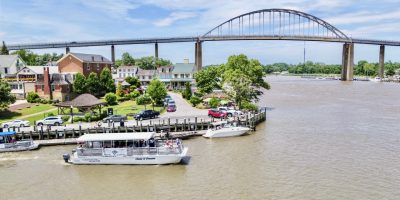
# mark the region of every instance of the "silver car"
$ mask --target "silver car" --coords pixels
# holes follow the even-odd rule
[[[5,128],[14,127],[25,127],[30,125],[29,122],[29,121],[17,119],[16,120],[8,122],[3,123],[2,122],[1,127]]]
[[[57,116],[53,116],[49,117],[46,117],[46,118],[42,120],[38,120],[36,123],[36,125],[40,126],[45,125],[51,125],[58,126],[64,123],[63,122],[63,121],[61,117]]]

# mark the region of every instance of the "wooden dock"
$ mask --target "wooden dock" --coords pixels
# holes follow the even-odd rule
[[[245,116],[229,118],[230,119],[217,119],[211,118],[207,121],[203,120],[198,121],[197,117],[191,119],[187,118],[180,122],[177,120],[173,121],[169,119],[161,121],[159,120],[151,120],[145,125],[140,122],[136,122],[136,125],[126,126],[97,127],[87,128],[82,128],[80,125],[78,129],[56,129],[48,128],[43,126],[39,127],[34,127],[34,131],[24,132],[25,131],[17,132],[17,139],[31,139],[39,141],[42,146],[56,145],[61,144],[75,144],[76,142],[75,138],[85,134],[100,133],[123,133],[146,132],[156,132],[160,136],[165,133],[168,132],[172,138],[190,138],[188,137],[203,135],[210,127],[214,121],[225,121],[234,122],[240,125],[246,126],[255,130],[256,125],[266,120],[266,110],[256,113],[249,113]],[[160,123],[154,123],[158,121]]]

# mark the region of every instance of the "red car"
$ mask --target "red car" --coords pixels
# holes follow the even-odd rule
[[[211,109],[209,110],[208,111],[208,115],[209,117],[220,118],[225,118],[227,117],[227,113],[225,112],[220,111],[217,109]]]
[[[176,106],[174,105],[169,105],[167,108],[167,112],[175,112],[176,110]]]

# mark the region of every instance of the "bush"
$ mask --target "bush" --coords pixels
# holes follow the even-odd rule
[[[209,105],[211,108],[215,108],[219,106],[220,102],[221,101],[217,98],[214,97],[210,99],[212,100],[209,101]]]
[[[63,116],[61,117],[64,122],[65,122],[69,121],[70,117],[71,116]]]
[[[36,100],[40,98],[38,94],[34,92],[29,92],[26,98],[27,102],[31,103],[35,103],[38,101]]]
[[[193,107],[196,107],[200,102],[201,104],[201,99],[200,98],[196,96],[192,96],[190,99],[190,103],[191,103]]]
[[[140,92],[135,90],[136,91],[132,91],[129,95],[129,97],[132,101],[133,100],[140,96]]]
[[[56,115],[53,113],[48,113],[47,116],[49,116],[47,117],[54,116]]]
[[[108,93],[105,95],[105,99],[108,105],[117,105],[117,96],[113,93]]]
[[[255,103],[247,102],[242,102],[240,109],[251,111],[257,111],[258,109],[257,105],[253,104]]]
[[[48,102],[47,100],[43,99],[42,100],[41,98],[40,103],[45,104],[49,103]]]
[[[73,120],[73,122],[79,122],[84,121],[84,118],[82,117],[74,117]]]

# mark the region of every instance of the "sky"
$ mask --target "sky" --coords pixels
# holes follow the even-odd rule
[[[106,39],[128,39],[178,36],[198,36],[202,35],[223,22],[239,15],[256,10],[274,8],[284,8],[298,10],[318,17],[328,22],[349,36],[356,38],[362,38],[400,41],[400,0],[267,0],[261,1],[247,0],[106,0],[0,0],[0,39],[8,44],[46,42],[101,40]],[[279,41],[226,41],[222,42],[203,42],[203,65],[224,63],[229,55],[244,53],[249,57],[260,60],[264,64],[283,62],[295,64],[303,61],[303,51],[306,50],[306,60],[331,64],[341,64],[342,44],[336,43]],[[174,43],[172,44],[159,44],[159,56],[170,60],[175,63],[187,58],[194,63],[194,43]],[[122,53],[128,52],[135,57],[154,56],[154,43],[145,45],[121,45],[115,47],[116,57],[120,57]],[[378,62],[379,54],[379,46],[369,45],[355,45],[355,61],[364,60],[371,62]],[[99,47],[71,48],[72,52],[101,54],[107,58],[111,58],[111,51],[109,46]],[[400,63],[400,47],[386,47],[385,59]],[[33,50],[37,53],[64,53],[66,49]]]

